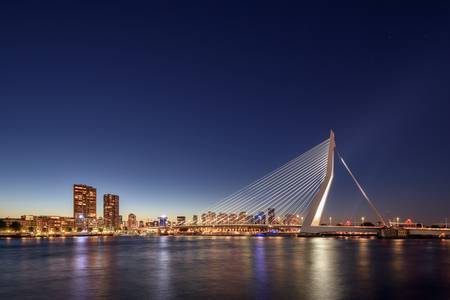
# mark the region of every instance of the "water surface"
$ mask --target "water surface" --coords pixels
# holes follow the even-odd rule
[[[212,299],[418,299],[450,299],[450,240],[401,240],[306,238],[193,237],[80,237],[72,238],[0,240],[0,299]]]

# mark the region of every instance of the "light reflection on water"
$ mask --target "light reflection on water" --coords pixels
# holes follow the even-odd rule
[[[158,292],[153,295],[158,296],[162,298],[166,298],[170,297],[170,287],[171,285],[170,280],[171,276],[170,271],[171,273],[170,256],[168,250],[169,245],[168,237],[161,237],[159,240],[158,247],[159,251],[156,252],[156,258],[157,266],[156,271],[158,274],[158,280],[156,280],[157,288],[151,293]]]
[[[81,237],[61,239],[22,239],[0,240],[0,298],[53,299],[227,299],[363,299],[432,297],[446,299],[450,292],[450,242],[437,240],[388,240],[366,239],[304,238],[195,237],[109,238]]]
[[[310,261],[311,263],[309,279],[311,283],[310,293],[314,299],[340,299],[340,295],[341,291],[340,286],[340,276],[337,276],[339,271],[339,266],[336,255],[335,245],[333,239],[312,239],[311,242],[313,246],[307,255],[311,255]]]
[[[266,259],[264,239],[262,238],[257,238],[255,243],[256,243],[253,253],[253,257],[254,257],[253,261],[255,278],[256,296],[259,299],[263,299],[266,295],[266,288],[268,285],[268,271],[266,267]]]

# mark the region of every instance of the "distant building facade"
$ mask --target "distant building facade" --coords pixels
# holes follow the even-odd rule
[[[74,218],[69,217],[53,216],[36,216],[36,227],[37,231],[44,233],[54,233],[71,232],[74,228]]]
[[[121,221],[121,217],[119,214],[119,197],[118,195],[110,194],[105,194],[103,197],[103,206],[104,210],[103,213],[104,225],[105,229],[114,231],[120,229]]]

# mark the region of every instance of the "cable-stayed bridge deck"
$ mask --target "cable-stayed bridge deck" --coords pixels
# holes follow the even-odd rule
[[[259,224],[232,224],[208,225],[181,225],[173,226],[172,229],[176,232],[181,232],[185,231],[190,232],[197,232],[201,233],[206,232],[268,232],[291,233],[299,233],[301,229],[302,225],[283,225],[279,224],[275,225]],[[383,226],[336,226],[322,225],[320,233],[322,235],[332,234],[353,235],[379,235]]]
[[[201,224],[195,225],[189,224],[187,225],[176,225],[168,227],[155,227],[147,228],[142,232],[157,232],[161,234],[172,234],[176,235],[181,234],[194,235],[198,234],[203,235],[255,235],[267,233],[274,234],[281,234],[298,235],[301,231],[301,225],[285,225],[279,224],[275,225],[259,224]],[[421,228],[412,227],[390,228],[383,226],[347,226],[321,225],[320,230],[310,235],[302,233],[301,236],[374,236],[391,238],[406,237],[420,238],[423,237],[450,238],[450,228],[431,228],[427,227]],[[402,233],[398,234],[401,229]]]

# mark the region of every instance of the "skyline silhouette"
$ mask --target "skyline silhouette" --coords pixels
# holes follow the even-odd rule
[[[448,133],[450,46],[448,8],[439,6],[427,7],[389,3],[389,14],[383,4],[368,4],[345,7],[338,3],[299,3],[293,5],[206,3],[102,3],[94,1],[86,7],[73,2],[54,3],[0,4],[1,63],[0,114],[0,217],[28,214],[71,215],[72,184],[83,183],[96,187],[100,195],[111,193],[121,195],[121,212],[151,217],[163,214],[190,216],[229,195],[325,139],[331,127],[336,131],[337,146],[384,216],[390,215],[430,222],[441,222],[450,213],[449,158],[450,143]],[[360,199],[352,186],[337,188],[331,192],[326,214],[340,216],[339,204],[348,201],[349,208]]]

